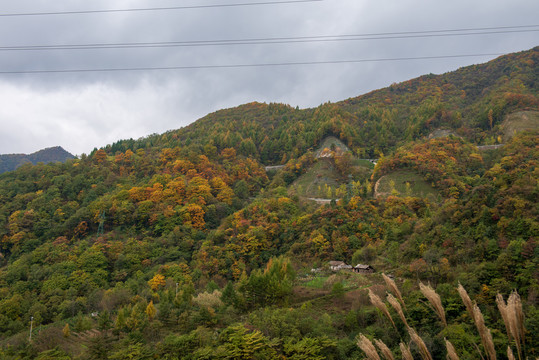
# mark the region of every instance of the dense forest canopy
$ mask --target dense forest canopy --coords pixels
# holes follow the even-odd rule
[[[136,140],[123,140],[64,163],[27,165],[0,175],[0,358],[152,359],[266,359],[363,359],[377,345],[380,352],[420,358],[442,358],[453,351],[463,359],[501,358],[539,356],[539,310],[537,302],[539,291],[539,217],[537,201],[539,193],[539,113],[538,78],[539,47],[441,75],[428,75],[344,101],[303,110],[280,104],[252,103],[212,113],[185,128]],[[332,272],[326,265],[332,260],[371,265],[376,273]],[[381,195],[375,187],[386,176],[388,191]],[[284,165],[280,169],[266,171],[266,165]],[[520,314],[510,327],[508,314]],[[320,203],[310,200],[307,184]],[[428,186],[429,197],[415,189]],[[446,136],[432,136],[441,129]],[[385,295],[386,287],[396,299]]]

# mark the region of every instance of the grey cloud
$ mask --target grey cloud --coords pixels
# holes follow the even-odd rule
[[[79,154],[122,138],[136,137],[181,127],[212,111],[251,101],[277,101],[305,107],[316,106],[329,100],[337,101],[427,73],[443,73],[467,64],[484,62],[493,57],[436,60],[231,69],[202,69],[146,72],[22,75],[0,75],[0,94],[6,105],[0,111],[0,152],[31,152],[45,146],[62,145],[68,150]],[[445,2],[421,0],[395,1],[326,0],[322,2],[288,5],[180,11],[14,18],[2,18],[0,22],[0,45],[141,42],[351,34],[534,24],[539,5],[536,0],[496,1],[458,1]],[[476,53],[504,53],[529,49],[537,45],[537,33],[508,34],[420,39],[267,45],[162,48],[117,50],[91,50],[35,52],[1,52],[0,71],[43,69],[177,66],[361,59]],[[178,5],[178,1],[91,1],[22,1],[7,3],[4,12],[14,12],[100,8],[125,8]],[[220,0],[181,1],[181,5],[224,3]]]

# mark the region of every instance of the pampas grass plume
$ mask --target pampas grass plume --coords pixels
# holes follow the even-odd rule
[[[524,313],[523,313],[521,300],[519,294],[514,290],[510,295],[508,299],[508,303],[507,304],[509,308],[511,308],[514,313],[517,331],[515,332],[519,334],[519,340],[524,342],[524,335],[525,331],[524,326]]]
[[[458,292],[466,308],[469,315],[475,323],[474,313],[473,308],[473,304],[467,292],[464,288],[459,282],[457,289]]]
[[[512,350],[510,346],[508,346],[507,350],[507,354],[508,360],[515,360],[515,358],[513,354]]]
[[[433,360],[433,359],[426,345],[422,339],[415,331],[413,328],[408,328],[408,331],[412,341],[418,346],[419,350],[420,353],[423,360]]]
[[[372,304],[376,307],[389,318],[389,319],[396,330],[396,326],[387,308],[386,304],[382,301],[380,297],[379,297],[375,294],[369,288],[369,298]]]
[[[381,360],[376,350],[376,349],[372,343],[367,337],[360,333],[359,338],[357,344],[360,348],[360,349],[364,351],[366,355],[369,360]]]
[[[473,312],[476,325],[484,348],[486,353],[489,360],[496,360],[496,353],[494,347],[492,336],[490,330],[485,325],[483,316],[478,306],[475,303],[473,307]]]
[[[410,350],[409,346],[401,342],[399,346],[402,354],[402,359],[405,360],[414,360]]]
[[[435,311],[441,320],[443,325],[447,327],[447,324],[445,316],[445,312],[440,297],[431,286],[422,284],[420,281],[419,287],[420,285],[420,290],[423,294],[429,301],[432,307]]]
[[[447,359],[450,360],[460,360],[453,345],[448,340],[444,338],[447,350]]]
[[[398,314],[401,319],[407,328],[408,327],[409,327],[404,314],[401,306],[399,302],[391,293],[388,293],[387,295],[387,299],[390,304]]]
[[[508,308],[504,300],[502,295],[498,293],[496,297],[496,303],[503,320],[506,328],[506,332],[508,337],[508,340],[511,341],[511,324],[509,319]]]
[[[400,301],[403,307],[406,308],[402,295],[397,286],[394,280],[387,276],[386,274],[382,273],[382,276],[389,290],[393,292],[395,295]]]
[[[393,354],[386,344],[381,340],[376,339],[374,340],[376,345],[380,350],[383,356],[386,360],[394,360],[394,358]]]
[[[519,359],[521,358],[522,350],[522,346],[524,343],[524,315],[522,309],[522,305],[519,294],[514,290],[510,295],[506,305],[502,296],[498,293],[496,300],[499,309],[505,324],[509,339],[511,341],[511,336],[514,337]]]

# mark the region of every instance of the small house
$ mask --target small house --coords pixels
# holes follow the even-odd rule
[[[373,267],[369,265],[359,264],[357,264],[353,269],[354,272],[362,274],[371,274],[375,271]]]
[[[329,266],[332,271],[347,270],[352,270],[353,267],[350,265],[348,265],[342,261],[330,261],[329,264]]]

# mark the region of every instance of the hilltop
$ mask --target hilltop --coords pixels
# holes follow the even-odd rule
[[[539,105],[538,82],[539,47],[441,75],[427,75],[340,102],[323,104],[313,109],[300,109],[281,104],[251,103],[213,113],[184,128],[139,139],[122,140],[76,159],[47,164],[40,163],[0,174],[0,359],[72,358],[77,359],[229,359],[234,358],[363,359],[356,340],[360,333],[382,341],[396,355],[408,343],[414,358],[421,357],[417,339],[413,343],[408,327],[416,330],[433,358],[446,358],[446,338],[463,359],[504,358],[509,348],[531,358],[539,355],[539,310],[537,306],[539,256],[538,187],[539,132],[534,126]],[[521,307],[519,341],[505,327],[498,293]],[[329,261],[368,265],[376,273],[331,272]],[[388,288],[406,306],[402,317],[390,297],[386,303],[385,273],[392,275],[397,285]],[[489,343],[474,328],[479,312],[485,314],[481,334],[491,334],[495,355],[486,356]],[[307,199],[321,195],[333,199],[322,206]],[[470,300],[462,302],[459,283],[469,291]],[[434,291],[441,297],[433,312],[430,306]],[[465,311],[472,301],[477,308],[472,315]],[[503,145],[487,151],[477,145]]]
[[[303,110],[282,104],[248,103],[235,108],[220,110],[208,115],[188,126],[159,135],[152,135],[145,139],[120,141],[107,148],[111,152],[147,147],[172,147],[187,144],[201,146],[214,146],[218,149],[233,147],[239,154],[257,159],[264,165],[282,165],[289,159],[298,157],[310,150],[316,149],[327,136],[335,136],[357,155],[363,158],[378,158],[381,153],[389,153],[405,142],[422,139],[436,129],[444,128],[473,143],[480,145],[494,144],[502,133],[501,124],[507,115],[522,109],[537,110],[537,76],[536,65],[539,60],[539,47],[527,51],[505,55],[487,63],[465,67],[443,75],[427,75],[339,102],[323,104],[316,108]]]
[[[40,150],[31,154],[8,154],[0,155],[0,173],[14,170],[26,163],[35,164],[42,162],[46,164],[52,162],[65,162],[66,160],[73,159],[74,156],[59,146],[55,147],[52,147]]]

